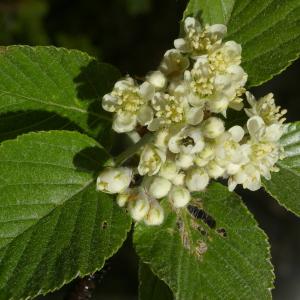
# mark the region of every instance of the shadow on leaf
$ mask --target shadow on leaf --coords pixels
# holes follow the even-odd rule
[[[94,178],[96,178],[98,174],[101,170],[103,166],[103,165],[109,158],[109,156],[104,149],[103,149],[96,146],[94,147],[88,147],[82,150],[74,156],[73,161],[73,163],[78,170],[82,171],[86,171],[90,172],[94,174]]]
[[[112,140],[113,132],[111,128],[111,119],[112,115],[102,109],[101,102],[103,95],[104,95],[112,90],[114,84],[121,76],[118,70],[109,64],[99,63],[95,60],[93,60],[86,66],[82,67],[79,75],[74,80],[77,90],[77,96],[80,101],[87,101],[90,103],[88,109],[88,125],[91,131],[100,143],[106,146],[111,144]]]
[[[81,128],[67,118],[61,116],[53,112],[49,112],[40,110],[29,110],[25,111],[21,111],[11,112],[0,114],[0,142],[9,139],[15,139],[18,135],[34,131],[62,130],[75,130],[80,132],[84,131]]]

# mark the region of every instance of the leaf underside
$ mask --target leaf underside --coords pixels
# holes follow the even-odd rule
[[[271,299],[271,291],[274,276],[272,266],[270,262],[269,244],[263,231],[259,229],[254,219],[236,194],[228,192],[226,188],[220,184],[214,182],[205,192],[197,194],[196,199],[189,211],[182,209],[173,212],[165,200],[164,207],[167,213],[164,223],[159,227],[151,227],[140,224],[136,226],[134,241],[137,251],[143,262],[149,265],[153,273],[168,284],[177,299],[193,300],[198,299]]]
[[[266,190],[283,206],[297,215],[300,216],[300,144],[300,121],[295,123],[287,124],[285,128],[285,133],[280,140],[281,144],[284,148],[286,157],[282,160],[280,160],[277,164],[281,171],[272,173],[271,180],[263,180],[263,184]]]
[[[125,239],[131,223],[130,219],[115,203],[111,197],[95,191],[94,174],[92,167],[97,171],[108,156],[100,146],[92,139],[79,133],[63,131],[52,131],[22,135],[15,140],[3,142],[0,147],[0,299],[23,299],[54,290],[76,277],[92,273],[102,267],[105,260],[116,252]],[[95,161],[93,157],[100,158]]]

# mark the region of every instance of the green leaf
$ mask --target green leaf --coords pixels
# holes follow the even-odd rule
[[[109,155],[93,139],[75,132],[59,131],[24,134],[15,140],[2,142],[0,149],[0,299],[23,299],[54,290],[78,276],[83,276],[99,269],[103,266],[105,260],[116,252],[125,239],[131,223],[130,218],[117,206],[112,198],[95,190],[94,176]]]
[[[265,1],[257,0],[215,0],[211,1],[205,0],[191,0],[183,16],[200,14],[203,21],[210,24],[221,23],[227,24],[228,30],[227,40],[234,40],[242,45],[242,66],[248,74],[248,86],[257,86],[270,79],[284,70],[295,60],[299,57],[300,51],[300,0],[269,0]]]
[[[14,139],[19,135],[25,133],[33,131],[37,131],[60,130],[60,129],[69,130],[83,131],[80,127],[66,118],[60,116],[55,113],[44,111],[34,111],[28,110],[26,111],[11,112],[4,114],[0,114],[0,142],[9,139]]]
[[[278,74],[284,70],[295,60],[299,57],[300,51],[299,45],[300,43],[300,0],[270,0],[266,1],[254,0],[238,0],[235,4],[228,26],[228,38],[242,44],[243,51],[242,54],[242,65],[248,74],[248,86],[255,86],[259,85],[266,81],[270,80],[274,75]]]
[[[139,300],[172,300],[174,299],[172,293],[167,285],[161,280],[156,276],[153,274],[148,265],[144,264],[141,262],[139,266]]]
[[[235,0],[190,0],[184,13],[184,19],[188,16],[200,17],[205,24],[214,24],[216,23],[227,24],[231,14]]]
[[[134,241],[137,252],[143,262],[149,264],[153,272],[169,286],[177,299],[191,300],[202,299],[271,299],[270,291],[273,286],[272,282],[274,277],[272,266],[270,262],[269,244],[263,231],[259,229],[254,219],[237,195],[229,192],[225,187],[217,183],[212,183],[205,192],[198,193],[193,205],[189,210],[183,209],[173,211],[167,201],[164,201],[164,207],[167,212],[162,226],[153,227],[140,224],[135,228]]]
[[[111,116],[103,111],[101,107],[101,97],[110,90],[116,80],[120,77],[120,73],[113,67],[107,64],[97,63],[95,59],[82,52],[75,50],[69,50],[61,48],[48,47],[10,46],[0,48],[0,120],[4,117],[13,121],[19,119],[12,132],[27,132],[32,129],[34,130],[70,128],[70,123],[75,124],[91,135],[96,136],[106,131],[111,121]],[[3,120],[0,124],[0,136],[7,132],[12,130]],[[41,122],[41,113],[48,113],[48,120]],[[63,117],[57,122],[59,116]]]
[[[285,128],[285,132],[280,141],[282,146],[284,147],[286,157],[282,160],[278,161],[277,165],[281,169],[278,173],[276,172],[272,173],[271,180],[263,180],[263,184],[266,190],[283,206],[297,215],[300,216],[300,201],[299,197],[300,193],[300,121],[295,123],[287,124]]]

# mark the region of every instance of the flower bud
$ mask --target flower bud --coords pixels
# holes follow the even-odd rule
[[[180,168],[185,170],[186,169],[187,169],[193,165],[193,161],[194,157],[193,155],[185,154],[181,153],[176,160],[176,165]]]
[[[187,173],[185,181],[186,185],[191,192],[196,191],[201,191],[205,189],[209,182],[209,177],[205,170],[200,168],[191,168]]]
[[[162,166],[159,173],[160,176],[169,180],[172,180],[176,176],[178,172],[177,171],[177,167],[175,163],[171,161],[166,161]]]
[[[177,76],[186,69],[188,68],[189,64],[189,59],[181,54],[179,50],[175,49],[169,49],[165,54],[160,66],[160,70],[165,74],[169,76]]]
[[[148,185],[148,191],[151,196],[157,199],[158,199],[162,198],[166,196],[170,190],[172,185],[170,181],[164,178],[159,176],[154,176],[156,177],[150,178]]]
[[[143,219],[147,214],[150,208],[149,200],[146,194],[141,190],[136,194],[135,199],[131,199],[133,200],[129,202],[128,209],[130,213],[132,218],[136,221],[139,221]]]
[[[175,185],[183,185],[185,180],[185,176],[184,172],[180,172],[173,178],[172,183]]]
[[[164,75],[161,71],[154,71],[150,73],[149,73],[146,78],[149,83],[154,86],[157,90],[162,89],[166,86],[167,81],[165,76]]]
[[[191,198],[190,191],[185,188],[181,186],[173,186],[170,192],[169,193],[169,200],[175,208],[179,208],[183,207],[188,204]]]
[[[210,117],[202,123],[202,130],[203,134],[205,137],[213,139],[221,135],[225,130],[224,123],[220,118],[214,117]]]
[[[205,166],[208,162],[214,158],[215,153],[213,146],[207,143],[206,143],[205,147],[200,153],[196,154],[195,159],[194,157],[194,162],[195,162],[197,166],[201,167]]]
[[[143,150],[141,155],[140,160],[138,167],[138,171],[141,176],[148,174],[151,176],[158,173],[162,164],[164,163],[166,159],[166,155],[164,151],[161,149],[156,147],[156,146],[149,144],[151,145],[146,145]]]
[[[161,225],[164,219],[164,213],[163,209],[159,203],[157,202],[153,202],[152,201],[151,206],[147,214],[144,219],[145,224],[150,225]]]
[[[99,175],[97,179],[96,188],[100,191],[111,194],[120,193],[126,190],[128,187],[131,181],[132,175],[132,169],[125,167],[119,167],[117,168],[107,168],[102,171]]]
[[[168,145],[169,135],[169,130],[167,129],[160,129],[156,134],[155,140],[154,143],[157,147],[162,149],[166,149]]]
[[[225,170],[225,169],[218,165],[215,161],[210,161],[206,167],[206,170],[209,176],[212,178],[216,179],[220,177],[224,174]]]
[[[121,207],[124,207],[130,196],[130,194],[128,193],[121,193],[123,194],[118,194],[116,200],[117,204]]]

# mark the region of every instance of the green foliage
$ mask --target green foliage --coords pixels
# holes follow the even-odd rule
[[[131,226],[131,220],[124,210],[119,208],[112,197],[95,190],[95,178],[110,155],[91,136],[101,141],[102,146],[108,146],[112,137],[111,124],[111,115],[101,109],[101,97],[111,89],[120,75],[119,71],[110,65],[98,62],[92,57],[79,51],[52,47],[7,46],[0,49],[0,161],[0,299],[27,299],[59,288],[76,277],[90,274],[102,268],[106,259],[112,256],[122,244]],[[166,214],[164,223],[160,226],[135,225],[134,244],[141,258],[139,295],[141,300],[172,299],[270,299],[274,276],[270,258],[269,246],[266,237],[237,195],[229,192],[222,184],[212,183],[205,192],[197,193],[189,208],[173,210],[167,200],[162,201]],[[228,38],[242,44],[243,50],[243,66],[249,76],[249,86],[258,85],[285,69],[299,54],[300,30],[300,0],[253,0],[191,0],[183,16],[200,16],[205,23],[223,23],[228,25]],[[287,157],[278,163],[281,172],[272,174],[272,180],[263,182],[266,190],[288,209],[300,216],[299,196],[300,192],[300,123],[289,124],[281,140]],[[46,43],[48,38],[41,24],[47,9],[46,1],[31,1],[36,9],[26,9],[20,24],[27,24],[37,14],[36,18],[28,32],[31,38]],[[79,45],[94,52],[94,46],[90,39],[62,33],[55,35],[59,42],[73,47]],[[151,1],[126,0],[125,6],[131,15],[144,14],[151,9]],[[118,163],[122,162],[141,148],[141,141],[125,151],[114,160]],[[227,126],[243,123],[244,117],[229,110]],[[18,33],[24,26],[17,27],[14,32]],[[16,136],[33,131],[40,132]]]
[[[228,25],[228,40],[233,40],[241,44],[243,49],[242,58],[242,65],[248,74],[248,86],[257,86],[268,80],[288,67],[299,55],[300,31],[300,0],[270,0],[266,1],[256,0],[229,0],[225,1],[217,0],[212,1],[200,0],[191,0],[188,5],[186,10],[183,16],[200,14],[204,23],[223,23]]]
[[[174,299],[172,293],[166,284],[156,276],[154,275],[150,269],[146,264],[140,263],[139,270],[139,299],[142,300],[170,300]]]
[[[269,246],[265,235],[258,227],[252,216],[236,194],[228,192],[221,184],[214,183],[204,192],[195,195],[194,207],[190,208],[191,213],[186,210],[171,211],[170,205],[165,201],[164,206],[166,212],[168,210],[164,223],[159,227],[152,227],[138,224],[135,231],[134,240],[137,251],[143,262],[150,264],[152,271],[168,284],[177,299],[191,300],[198,299],[271,299],[270,289],[272,288],[273,272],[270,262]]]
[[[215,23],[227,24],[231,14],[235,1],[236,0],[190,0],[184,13],[184,17],[191,16],[200,17],[205,23],[210,24],[217,24]]]
[[[26,134],[14,140],[3,142],[0,147],[0,197],[1,203],[0,218],[1,222],[0,231],[0,299],[21,299],[54,290],[76,277],[92,273],[102,267],[106,259],[115,253],[125,239],[131,223],[130,218],[117,206],[112,198],[95,190],[94,175],[108,157],[107,152],[92,139],[79,133],[64,131],[45,132]]]
[[[119,72],[112,66],[96,62],[95,59],[80,51],[49,47],[10,46],[1,48],[0,53],[0,131],[0,138],[14,137],[18,133],[27,132],[31,130],[68,129],[78,126],[91,135],[101,137],[111,125],[110,116],[102,111],[100,98],[111,89],[113,84],[120,76]],[[41,121],[41,113],[46,116]],[[33,111],[36,111],[36,116],[32,117]],[[10,128],[11,123],[16,124]]]
[[[285,129],[285,133],[281,139],[281,143],[284,148],[286,157],[282,160],[277,162],[277,164],[280,169],[279,173],[272,173],[271,181],[264,180],[263,182],[264,186],[269,193],[282,205],[289,210],[300,216],[300,203],[299,199],[300,191],[300,122],[295,122],[297,123],[288,124]]]

